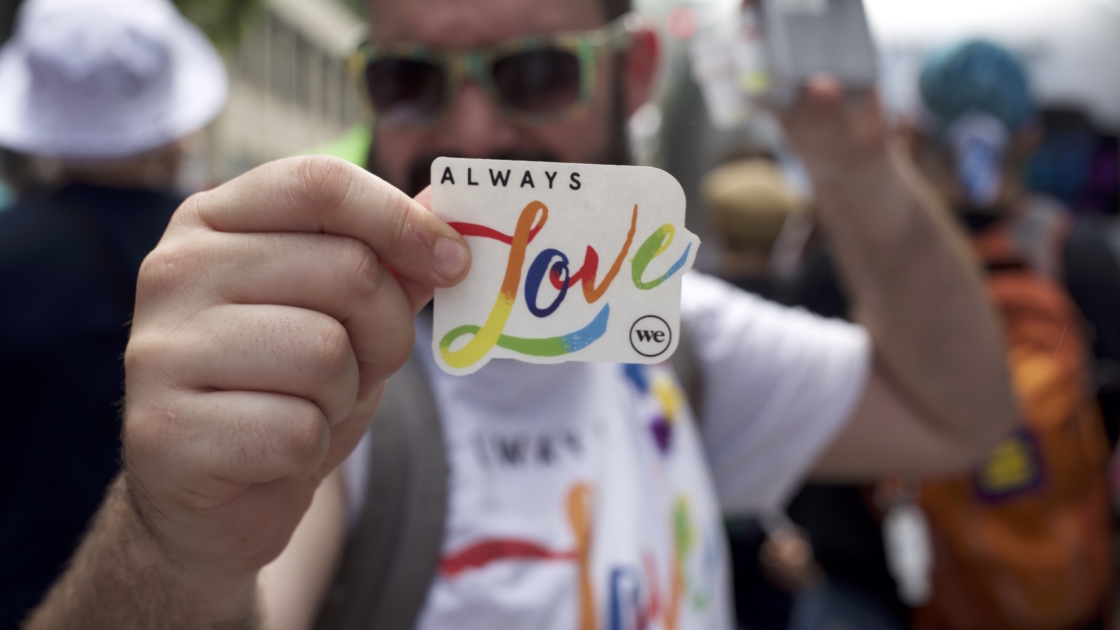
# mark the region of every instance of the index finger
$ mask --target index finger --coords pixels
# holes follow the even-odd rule
[[[180,224],[226,232],[320,232],[350,237],[365,242],[382,261],[403,277],[424,286],[441,287],[454,285],[464,277],[470,265],[470,253],[465,241],[457,232],[402,192],[367,171],[340,159],[327,156],[306,156],[276,161],[257,168],[214,190],[192,197],[182,208],[177,219]]]

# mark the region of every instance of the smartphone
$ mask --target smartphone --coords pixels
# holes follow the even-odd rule
[[[814,74],[826,74],[835,78],[846,88],[857,91],[873,88],[878,80],[877,53],[862,0],[762,0],[760,4],[762,23],[773,88],[781,92],[793,92]]]

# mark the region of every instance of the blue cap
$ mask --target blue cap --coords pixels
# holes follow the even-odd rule
[[[920,76],[920,93],[927,125],[934,134],[940,135],[958,119],[969,114],[988,114],[1006,126],[1012,136],[1035,117],[1035,104],[1024,68],[1013,55],[1001,47],[986,41],[973,40],[954,45],[936,52],[927,58]]]

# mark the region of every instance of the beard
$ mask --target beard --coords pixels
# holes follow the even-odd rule
[[[405,182],[390,182],[401,186],[402,191],[413,198],[430,184],[432,162],[439,157],[449,157],[483,159],[528,161],[561,163],[566,162],[552,152],[539,150],[525,151],[513,150],[487,155],[469,155],[446,152],[426,154],[416,159],[408,166]],[[607,165],[627,165],[631,163],[629,141],[626,131],[626,119],[623,109],[623,82],[615,79],[610,114],[611,118],[609,143],[603,154],[590,159],[589,163]],[[385,175],[388,171],[377,160],[374,149],[377,141],[376,127],[374,127],[372,140],[366,163],[367,170],[387,181]],[[623,77],[622,57],[615,57],[615,78]]]

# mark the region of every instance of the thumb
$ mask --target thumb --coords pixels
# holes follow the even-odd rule
[[[431,300],[433,296],[433,288],[424,284],[416,282],[405,276],[394,271],[394,275],[409,301],[414,313],[419,313]],[[414,201],[429,211],[431,210],[431,187],[428,186],[414,197]],[[467,272],[469,274],[469,263]],[[466,276],[465,272],[461,278]]]

